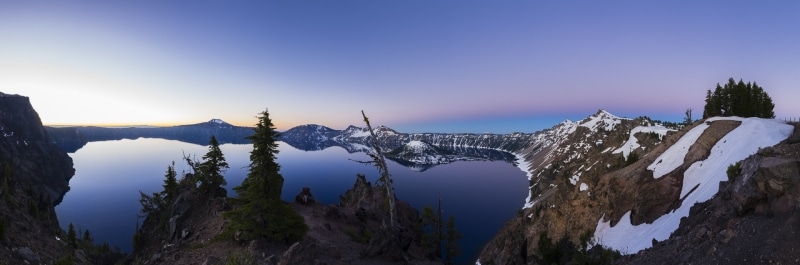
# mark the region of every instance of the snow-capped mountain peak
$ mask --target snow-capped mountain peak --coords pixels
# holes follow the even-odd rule
[[[210,123],[222,125],[230,125],[230,124],[226,122],[221,119],[217,119],[215,118],[208,121],[208,123]]]
[[[630,120],[626,118],[621,118],[610,113],[600,108],[597,113],[583,120],[580,124],[580,126],[586,127],[595,132],[601,128],[606,131],[610,131],[612,130],[621,123],[621,120]]]

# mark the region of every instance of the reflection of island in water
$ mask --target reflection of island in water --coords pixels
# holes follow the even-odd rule
[[[515,163],[516,157],[511,153],[499,150],[480,148],[448,146],[437,146],[416,140],[413,140],[405,144],[392,148],[394,146],[381,146],[385,151],[386,158],[415,171],[421,172],[429,169],[437,165],[450,163],[457,161],[474,161],[478,160],[491,161],[505,161],[511,163]],[[372,149],[366,143],[362,143],[361,139],[347,138],[351,141],[338,141],[326,138],[318,137],[284,137],[280,140],[298,150],[309,151],[318,151],[333,147],[338,147],[344,149],[349,153],[364,152],[368,152]]]
[[[437,165],[450,163],[456,161],[470,161],[481,160],[515,162],[515,156],[509,152],[500,150],[512,146],[503,135],[493,135],[489,137],[467,134],[410,134],[400,133],[385,127],[378,127],[377,131],[380,138],[379,142],[387,158],[416,171],[424,171]],[[157,138],[178,141],[206,146],[213,134],[221,144],[251,144],[247,137],[253,134],[253,127],[234,126],[218,119],[213,119],[205,123],[167,127],[137,127],[115,128],[87,126],[75,127],[46,127],[53,143],[69,153],[74,153],[89,142],[144,138]],[[279,140],[297,149],[305,151],[317,151],[332,147],[340,147],[351,153],[371,151],[368,133],[362,128],[351,126],[344,130],[334,130],[320,125],[303,125],[291,129],[281,134]],[[459,145],[452,144],[456,141],[468,141]]]

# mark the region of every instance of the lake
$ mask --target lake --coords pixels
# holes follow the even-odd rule
[[[139,210],[139,190],[149,194],[161,190],[167,167],[174,160],[177,173],[188,171],[189,167],[181,160],[184,154],[196,156],[198,160],[208,151],[208,147],[172,140],[141,138],[133,140],[90,142],[71,155],[76,172],[70,183],[71,189],[56,208],[61,227],[66,229],[71,222],[80,233],[88,228],[96,243],[108,242],[112,246],[117,245],[124,251],[129,252]],[[488,242],[506,221],[513,217],[522,206],[527,195],[528,182],[525,174],[512,164],[504,161],[461,161],[434,167],[419,173],[392,161],[386,160],[393,178],[397,197],[418,209],[426,205],[435,206],[440,193],[445,218],[450,215],[455,216],[457,229],[464,235],[461,241],[462,255],[458,261],[462,263],[474,260],[484,244]],[[342,148],[334,147],[319,151],[301,151],[279,141],[278,162],[281,166],[281,173],[285,179],[282,198],[290,202],[303,187],[310,187],[315,198],[323,204],[337,204],[339,196],[354,185],[357,173],[365,174],[368,181],[375,183],[378,173],[375,167],[358,163],[351,160],[367,161],[369,157],[363,153],[349,153]],[[220,146],[230,167],[225,173],[229,196],[236,195],[232,188],[240,184],[246,175],[252,144],[224,144]]]

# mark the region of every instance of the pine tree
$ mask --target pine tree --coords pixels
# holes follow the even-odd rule
[[[68,242],[73,249],[76,248],[77,248],[76,233],[76,232],[72,223],[70,223],[68,227],[68,234],[67,239],[68,237]]]
[[[455,219],[451,215],[446,225],[443,224],[444,220],[442,216],[441,198],[439,198],[437,209],[435,213],[431,206],[423,206],[422,213],[420,219],[420,224],[423,232],[421,244],[423,249],[427,252],[429,257],[444,260],[446,264],[453,264],[454,257],[460,254],[460,248],[457,241],[463,236],[455,229]]]
[[[422,240],[421,244],[423,249],[427,252],[429,257],[436,258],[440,258],[441,252],[441,239],[440,234],[438,230],[440,221],[438,220],[438,216],[430,206],[424,206],[422,210],[421,219],[421,227],[423,231]]]
[[[139,201],[142,207],[140,211],[145,215],[157,214],[160,210],[164,208],[165,204],[163,197],[163,192],[157,192],[151,194],[153,195],[148,195],[140,190],[140,197]]]
[[[730,116],[751,117],[774,118],[774,105],[768,94],[754,82],[745,83],[740,79],[738,83],[731,77],[724,86],[717,85],[714,91],[708,90],[706,94],[706,104],[704,108],[703,118],[707,118],[715,116]]]
[[[446,225],[447,233],[445,237],[446,244],[445,247],[445,254],[446,252],[445,263],[448,264],[454,264],[454,258],[462,253],[458,241],[462,238],[462,234],[457,231],[455,227],[455,218],[451,215],[448,220]]]
[[[204,162],[200,166],[201,170],[200,183],[200,190],[209,194],[213,197],[216,196],[217,189],[227,184],[222,172],[229,168],[229,166],[225,159],[223,154],[219,147],[219,144],[216,138],[212,134],[210,141],[209,151],[203,157]]]
[[[88,229],[84,231],[83,237],[82,239],[87,242],[90,243],[92,242],[92,238],[91,237],[90,232]]]
[[[174,162],[170,165],[169,165],[166,173],[164,182],[163,189],[164,200],[167,205],[169,205],[173,203],[176,196],[177,188],[178,185],[176,176],[177,175],[174,169]]]
[[[226,229],[226,234],[238,240],[247,240],[264,238],[273,242],[283,242],[287,243],[299,240],[304,236],[308,228],[304,221],[303,217],[298,214],[284,202],[280,198],[284,180],[279,172],[280,166],[275,160],[278,152],[276,139],[278,135],[266,110],[258,117],[260,122],[256,125],[254,134],[248,138],[253,142],[253,149],[250,156],[251,162],[248,175],[243,181],[241,185],[234,188],[239,196],[234,201],[238,207],[223,214],[230,221]]]

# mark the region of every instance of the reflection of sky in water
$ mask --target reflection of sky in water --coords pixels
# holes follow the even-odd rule
[[[90,143],[71,155],[77,172],[70,182],[71,189],[56,210],[63,228],[71,222],[79,229],[90,229],[97,243],[108,242],[113,245],[118,245],[125,251],[129,251],[139,208],[139,190],[149,193],[161,190],[167,165],[174,160],[178,174],[189,169],[182,160],[183,154],[194,155],[199,159],[208,151],[208,147],[168,140],[144,139],[97,142]],[[527,179],[524,174],[515,167],[505,162],[490,162],[486,161],[460,162],[437,166],[423,172],[417,172],[387,160],[394,180],[397,196],[419,210],[424,205],[436,206],[437,194],[441,193],[444,216],[455,215],[459,232],[465,235],[461,242],[463,252],[474,255],[523,204],[526,196]],[[278,160],[285,180],[282,198],[290,201],[303,187],[310,187],[315,198],[325,204],[337,204],[339,196],[353,185],[356,173],[366,174],[368,180],[374,183],[378,174],[376,168],[349,160],[368,160],[368,156],[362,153],[349,154],[342,148],[330,148],[320,151],[300,151],[280,142]],[[239,145],[225,144],[221,148],[230,167],[225,173],[229,195],[234,196],[232,188],[240,184],[247,172],[252,145]],[[462,257],[464,262],[474,257]]]

